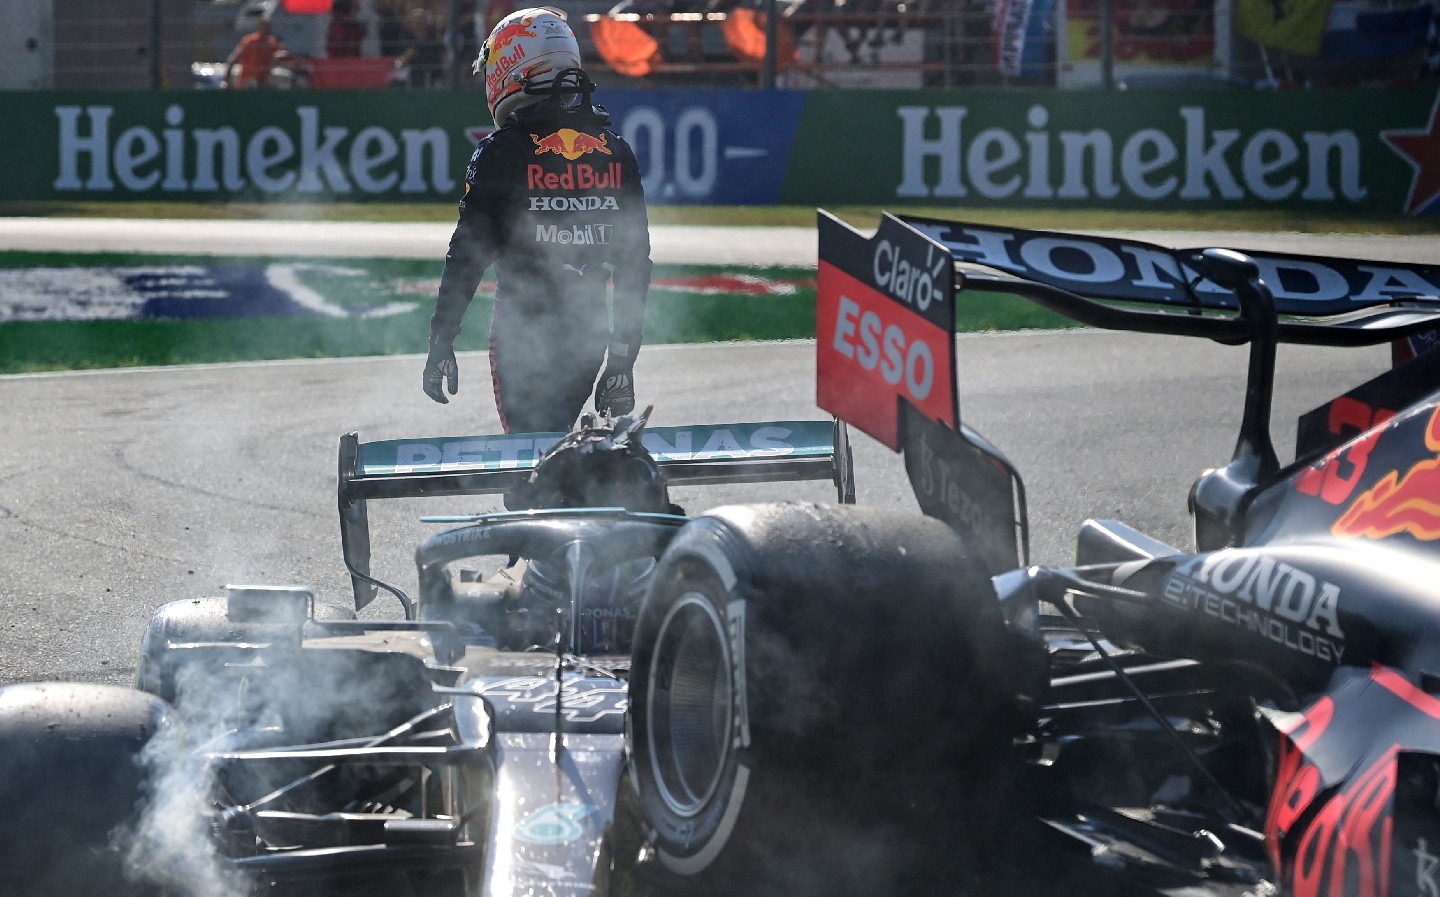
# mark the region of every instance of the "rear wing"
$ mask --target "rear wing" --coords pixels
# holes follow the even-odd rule
[[[1213,282],[1198,272],[1204,249],[1170,249],[1135,240],[973,224],[903,214],[899,220],[947,248],[954,260],[959,289],[970,288],[1017,294],[1079,321],[1099,327],[1208,337],[1225,343],[1253,340],[1254,326],[1240,311],[1236,292]],[[1331,411],[1336,402],[1371,401],[1376,408],[1402,407],[1436,388],[1440,359],[1421,360],[1440,342],[1440,266],[1234,249],[1254,261],[1274,301],[1278,342],[1335,346],[1392,345],[1393,371],[1306,414],[1299,423],[1296,458],[1327,451],[1344,440]]]
[[[885,214],[871,238],[820,209],[817,279],[817,401],[819,406],[905,455],[907,471],[923,512],[944,520],[988,556],[993,570],[1025,565],[1026,520],[1020,476],[999,451],[962,424],[956,388],[955,296],[967,289],[1016,295],[1091,327],[1201,337],[1229,344],[1250,344],[1250,367],[1237,453],[1212,497],[1198,496],[1221,511],[1238,507],[1279,469],[1268,429],[1276,342],[1356,347],[1405,340],[1420,347],[1432,342],[1440,324],[1440,266],[1208,248],[1172,249],[1134,240]],[[1396,395],[1435,388],[1416,359],[1380,385]]]
[[[370,543],[367,503],[369,499],[496,494],[507,492],[528,477],[546,451],[565,436],[561,433],[510,434],[390,440],[362,442],[354,432],[341,436],[339,450],[338,496],[342,547],[347,568],[351,574],[357,609],[372,602],[379,584],[369,575]],[[813,480],[829,480],[835,484],[839,502],[854,503],[853,464],[846,425],[838,419],[831,421],[785,421],[689,426],[646,426],[640,439],[661,467],[670,486],[685,486]]]
[[[1018,295],[1082,323],[1104,328],[1208,337],[1223,342],[1248,342],[1251,325],[1235,315],[1239,307],[1234,291],[1208,280],[1201,272],[1201,247],[1173,249],[1132,239],[1073,234],[900,215],[896,221],[943,246],[955,264],[958,289],[977,289]],[[1278,340],[1291,343],[1340,346],[1376,345],[1440,329],[1440,266],[1301,255],[1231,248],[1253,259],[1280,315]]]
[[[999,450],[961,422],[956,391],[955,296],[958,282],[951,254],[944,245],[892,215],[884,215],[875,236],[867,238],[823,210],[818,213],[819,261],[817,268],[817,404],[905,456],[906,472],[922,512],[950,524],[994,571],[1029,565],[1028,528],[1023,485],[1017,470]]]

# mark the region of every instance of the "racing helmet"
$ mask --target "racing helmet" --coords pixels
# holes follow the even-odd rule
[[[528,478],[505,495],[505,505],[511,510],[551,508],[618,507],[634,512],[681,514],[683,510],[671,502],[664,472],[640,439],[650,409],[639,416],[621,418],[613,424],[598,424],[588,414],[577,427],[546,452]],[[654,558],[641,556],[593,572],[583,591],[578,627],[582,644],[571,649],[592,653],[627,653],[630,649],[640,604],[656,564]],[[559,607],[569,594],[568,574],[558,563],[534,558],[527,564],[520,583],[521,602],[529,618],[554,620],[553,615],[534,612],[539,608]]]
[[[517,11],[506,16],[495,26],[482,46],[472,68],[472,74],[483,75],[488,108],[496,125],[502,125],[509,116],[519,109],[543,99],[558,75],[580,69],[581,63],[579,44],[562,11],[545,7],[536,7]]]
[[[636,418],[622,418],[612,426],[583,422],[546,452],[528,478],[504,496],[509,510],[551,508],[620,507],[633,512],[680,513],[670,501],[666,478],[658,463],[639,439],[646,419],[643,415]]]

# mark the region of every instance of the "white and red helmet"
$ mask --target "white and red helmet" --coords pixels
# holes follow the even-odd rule
[[[472,68],[473,73],[484,77],[488,108],[495,123],[500,126],[517,109],[543,99],[546,88],[560,72],[581,68],[579,45],[562,12],[549,8],[538,7],[519,10],[504,17],[489,34]]]

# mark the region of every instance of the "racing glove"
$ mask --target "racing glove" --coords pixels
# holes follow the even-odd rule
[[[597,383],[594,395],[594,404],[597,412],[603,415],[620,416],[627,414],[633,410],[635,403],[633,368],[633,360],[611,350],[606,367]]]
[[[458,366],[452,345],[448,343],[431,341],[422,379],[422,386],[425,393],[436,402],[444,404],[449,401],[442,390],[443,379],[450,395],[458,393]]]

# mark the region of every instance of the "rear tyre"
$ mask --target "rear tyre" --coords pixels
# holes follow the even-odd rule
[[[150,892],[125,875],[125,831],[137,822],[149,779],[141,754],[155,736],[174,722],[164,702],[140,691],[93,684],[35,683],[0,687],[0,815],[0,853],[5,859],[0,878],[6,893],[33,895],[91,894],[136,895]]]
[[[771,893],[836,895],[924,891],[926,875],[940,868],[928,839],[940,818],[965,820],[966,772],[1005,749],[1018,726],[1018,713],[1002,672],[1006,637],[989,577],[947,526],[931,519],[868,508],[777,504],[716,509],[686,525],[661,558],[638,623],[631,683],[633,773],[662,874],[686,889],[755,892],[758,877]]]

